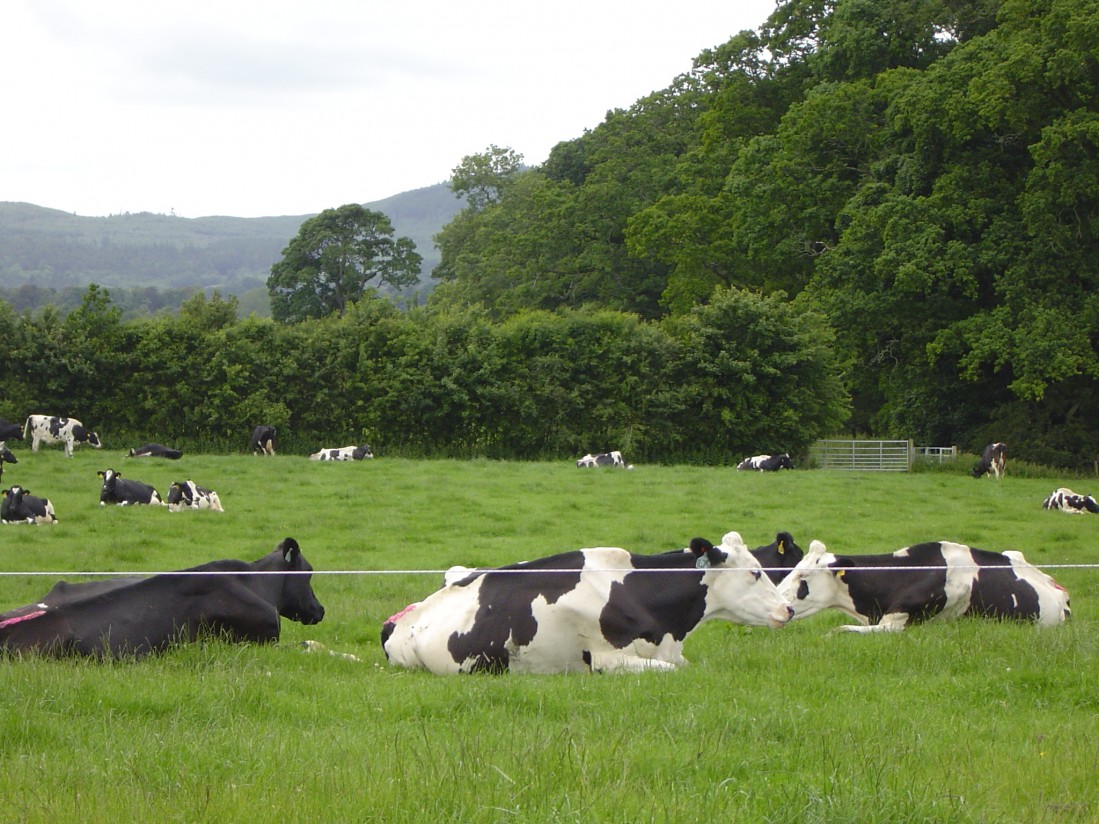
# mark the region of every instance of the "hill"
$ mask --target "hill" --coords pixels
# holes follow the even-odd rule
[[[26,285],[56,290],[96,283],[109,287],[174,289],[217,288],[224,293],[240,295],[264,286],[272,264],[281,259],[282,251],[309,215],[250,218],[220,216],[189,218],[144,212],[97,217],[87,217],[25,203],[0,202],[0,287],[13,290]],[[432,237],[463,207],[444,182],[363,205],[386,214],[393,223],[397,235],[411,238],[424,259],[420,289],[430,288],[429,276],[439,259]]]

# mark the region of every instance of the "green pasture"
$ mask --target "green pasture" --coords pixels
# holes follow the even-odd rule
[[[60,577],[78,581],[80,571],[150,572],[177,569],[223,557],[258,559],[285,536],[294,536],[317,571],[313,588],[328,611],[321,625],[284,624],[281,645],[255,648],[209,642],[143,661],[107,663],[0,658],[0,822],[556,822],[1089,822],[1099,819],[1099,570],[1050,566],[1099,564],[1099,518],[1044,512],[1040,502],[1058,485],[1095,493],[1090,481],[1029,472],[995,480],[969,478],[967,468],[897,475],[807,471],[741,474],[730,468],[643,465],[634,470],[582,470],[563,464],[386,459],[350,464],[311,463],[305,457],[185,456],[180,462],[123,460],[121,449],[31,452],[16,445],[17,466],[6,465],[2,486],[18,483],[55,502],[57,526],[0,526],[0,573],[0,596],[0,610],[35,601]],[[440,677],[388,668],[378,642],[383,619],[436,588],[448,565],[497,565],[585,546],[612,545],[647,553],[682,547],[696,534],[716,540],[733,528],[753,547],[787,529],[805,549],[817,538],[839,553],[878,553],[925,540],[950,539],[993,550],[1018,549],[1071,590],[1074,620],[1055,629],[974,621],[924,625],[890,637],[829,633],[844,617],[821,614],[776,631],[708,623],[686,641],[689,666],[675,672],[616,675]],[[97,470],[110,467],[160,488],[187,478],[219,492],[225,513],[99,507]],[[305,638],[359,657],[360,663],[299,650]]]

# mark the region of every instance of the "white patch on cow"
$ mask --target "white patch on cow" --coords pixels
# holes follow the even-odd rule
[[[1036,623],[1040,626],[1055,626],[1065,621],[1071,615],[1069,593],[1050,576],[1028,562],[1020,552],[1009,550],[1001,553],[1010,560],[1013,570],[1019,578],[1031,584],[1038,596],[1040,613]]]
[[[972,593],[979,571],[970,547],[952,542],[942,541],[941,550],[946,566],[945,588],[946,602],[942,611],[934,619],[950,620],[962,616],[969,609]]]

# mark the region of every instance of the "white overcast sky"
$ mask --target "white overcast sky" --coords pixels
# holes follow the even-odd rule
[[[142,0],[5,0],[0,6],[0,201],[21,201],[90,216],[146,211],[192,217],[219,215],[247,217],[308,214],[352,202],[369,202],[447,180],[462,158],[493,144],[513,148],[531,164],[542,163],[553,146],[600,124],[609,109],[624,108],[690,69],[693,56],[742,30],[758,28],[775,8],[775,0],[559,0],[549,3],[414,0],[380,3],[363,0],[190,0],[184,3]]]

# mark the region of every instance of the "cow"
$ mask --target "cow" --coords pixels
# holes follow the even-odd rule
[[[236,560],[215,561],[175,573],[165,573],[146,578],[123,578],[72,584],[60,581],[41,601],[0,615],[0,649],[10,653],[34,653],[52,657],[77,656],[99,659],[139,658],[163,651],[172,645],[210,636],[233,642],[275,643],[280,637],[280,617],[310,625],[321,622],[325,612],[310,584],[312,567],[301,553],[297,540],[288,537],[267,555],[252,563]]]
[[[188,509],[211,509],[219,512],[224,511],[217,493],[198,486],[189,479],[183,482],[177,482],[171,483],[166,500],[169,512],[178,512]]]
[[[783,469],[795,469],[791,457],[788,453],[783,453],[778,455],[759,455],[747,458],[740,462],[735,469],[739,470],[776,471]]]
[[[57,519],[52,502],[47,499],[31,495],[30,490],[14,485],[10,488],[2,490],[0,504],[0,522],[8,524],[24,523],[33,524],[57,523]]]
[[[750,550],[752,554],[759,562],[773,582],[777,585],[802,559],[804,555],[803,550],[798,546],[789,532],[781,532],[776,535],[775,541],[771,544]]]
[[[74,445],[85,443],[97,449],[102,446],[98,436],[95,432],[87,430],[81,422],[73,418],[39,415],[30,415],[24,424],[23,437],[31,439],[32,452],[37,452],[40,443],[50,444],[63,443],[66,457],[72,457]]]
[[[275,454],[276,436],[276,431],[275,427],[266,425],[259,425],[254,428],[251,438],[250,449],[253,454],[270,456]]]
[[[1078,494],[1067,488],[1058,488],[1045,499],[1043,507],[1048,510],[1060,510],[1069,514],[1099,513],[1099,504],[1092,496]]]
[[[177,460],[181,458],[183,453],[182,450],[175,449],[156,443],[150,443],[129,450],[127,457],[136,458],[156,457],[168,459]]]
[[[121,474],[109,468],[107,470],[97,472],[97,476],[103,479],[100,497],[100,505],[104,506],[108,504],[127,505],[148,504],[163,505],[164,501],[154,487],[139,481],[123,478]]]
[[[415,669],[425,668],[437,674],[483,671],[496,672],[555,673],[573,671],[618,671],[671,670],[686,663],[682,653],[685,638],[704,621],[719,619],[751,625],[782,627],[793,613],[736,532],[729,532],[717,548],[700,537],[692,540],[692,550],[641,556],[620,548],[604,547],[577,550],[490,570],[470,570],[416,604],[411,605],[384,622],[380,639],[389,664]]]
[[[325,448],[309,455],[310,460],[327,461],[352,461],[375,458],[369,445],[364,444],[357,446],[349,446],[338,448]]]
[[[829,553],[823,543],[814,540],[804,558],[778,586],[778,591],[792,604],[796,620],[832,607],[858,620],[858,625],[843,625],[839,630],[865,633],[902,631],[906,626],[934,619],[948,619],[965,616],[1028,620],[1043,626],[1059,624],[1070,617],[1069,594],[1049,576],[1027,562],[1019,551],[993,552],[946,541],[922,543],[886,554],[845,556]]]
[[[17,424],[9,422],[0,418],[0,445],[9,440],[21,440],[23,436],[22,428]]]
[[[1002,442],[996,442],[986,446],[978,463],[973,467],[972,474],[974,478],[979,478],[988,473],[999,480],[1005,472],[1006,458],[1006,444]]]
[[[590,453],[577,460],[576,464],[578,468],[603,467],[615,467],[633,470],[634,466],[626,463],[620,451],[611,451],[611,452],[595,454]]]

